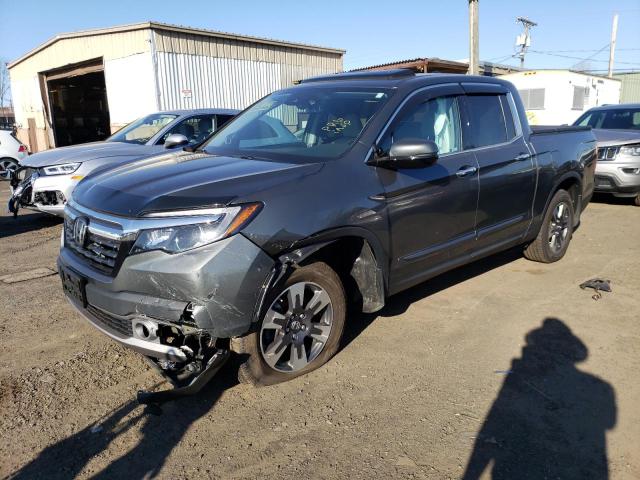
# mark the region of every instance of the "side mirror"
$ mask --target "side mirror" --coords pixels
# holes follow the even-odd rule
[[[422,168],[431,165],[437,161],[438,157],[438,146],[432,141],[413,138],[407,138],[396,141],[392,144],[387,157],[379,158],[375,159],[373,164],[380,167],[393,169],[400,168]]]
[[[171,134],[165,139],[164,146],[165,149],[175,148],[173,147],[186,145],[190,142],[185,135],[179,134]]]

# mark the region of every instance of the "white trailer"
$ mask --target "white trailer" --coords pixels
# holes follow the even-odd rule
[[[503,75],[502,78],[514,84],[522,97],[530,124],[535,125],[554,125],[571,124],[585,111],[593,107],[608,104],[616,104],[620,103],[621,80],[566,70],[534,70]]]

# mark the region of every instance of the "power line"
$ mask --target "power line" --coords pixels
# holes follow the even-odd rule
[[[538,53],[580,53],[599,52],[603,50],[601,49],[597,50],[595,49],[577,49],[573,50],[554,50],[538,51]],[[616,48],[616,51],[640,51],[640,48]],[[607,43],[607,48],[609,45]]]
[[[608,60],[594,59],[589,57],[587,58],[552,53],[541,51],[533,50],[529,50],[530,53],[542,54],[545,55],[576,60],[585,61],[603,62],[608,63]],[[640,65],[640,62],[623,62],[619,61],[615,63],[621,64]]]

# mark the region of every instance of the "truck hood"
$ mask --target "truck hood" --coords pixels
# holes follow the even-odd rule
[[[33,168],[37,168],[54,165],[77,162],[82,162],[101,158],[127,156],[131,156],[135,157],[150,153],[158,149],[151,146],[132,144],[121,142],[95,142],[84,144],[57,148],[50,150],[33,154],[21,161],[21,165]]]
[[[640,143],[640,131],[624,130],[596,129],[592,129],[595,136],[599,147],[604,147],[625,145],[637,143]]]
[[[260,192],[278,187],[288,182],[294,182],[321,169],[322,163],[302,164],[212,155],[205,153],[191,153],[183,151],[144,158],[90,175],[78,184],[73,193],[73,201],[90,209],[121,216],[135,217],[151,211],[160,211],[206,207],[244,201],[247,197],[259,200]]]

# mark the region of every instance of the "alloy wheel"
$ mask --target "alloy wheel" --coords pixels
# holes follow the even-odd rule
[[[308,282],[298,282],[288,287],[276,298],[267,311],[263,320],[260,332],[260,348],[263,359],[272,368],[278,371],[290,373],[299,371],[315,360],[325,347],[332,329],[333,317],[333,310],[330,297],[324,289],[316,283]]]
[[[18,165],[15,161],[7,159],[2,159],[4,160],[0,160],[0,178],[6,179],[10,179],[10,172],[14,172],[18,169]]]
[[[548,241],[551,249],[555,254],[562,250],[566,243],[569,232],[570,214],[570,208],[568,204],[564,202],[560,202],[554,209],[550,224]]]

